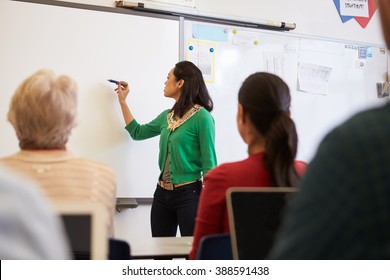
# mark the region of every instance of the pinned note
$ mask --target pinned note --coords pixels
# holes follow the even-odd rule
[[[219,42],[227,42],[228,40],[228,33],[226,28],[208,25],[200,24],[193,24],[192,29],[192,38],[195,39],[210,41]]]
[[[328,91],[329,81],[332,68],[320,65],[311,64],[307,63],[300,63],[298,69],[298,90],[307,92],[320,94],[327,95]]]
[[[216,48],[214,43],[206,41],[196,40],[188,40],[187,44],[188,46],[186,53],[186,60],[190,61],[197,65],[202,72],[205,82],[214,82],[214,72],[215,54]]]
[[[250,32],[244,31],[233,30],[233,33],[232,44],[236,45],[245,46],[258,46],[259,44],[259,34],[254,32]]]

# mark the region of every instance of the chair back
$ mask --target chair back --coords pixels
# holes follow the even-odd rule
[[[282,213],[290,195],[296,191],[296,188],[286,187],[234,187],[228,189],[226,194],[231,241],[233,259],[257,259],[265,259],[272,245],[278,228],[281,221]]]
[[[207,235],[203,237],[200,241],[197,256],[197,260],[232,260],[232,252],[230,235],[227,232],[222,234],[217,234]]]
[[[111,260],[130,260],[131,258],[131,250],[130,246],[128,242],[124,240],[114,239],[116,238],[110,238],[109,241],[109,254],[108,259]]]

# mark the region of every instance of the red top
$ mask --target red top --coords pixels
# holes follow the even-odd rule
[[[222,164],[209,172],[204,179],[204,187],[200,199],[194,233],[194,238],[191,252],[188,259],[196,259],[197,251],[200,239],[205,235],[229,232],[229,228],[226,201],[226,192],[229,187],[255,187],[259,186],[270,187],[271,183],[270,175],[263,163],[262,159],[265,153],[261,152],[253,155],[244,160],[236,162]],[[301,161],[296,161],[295,168],[300,175],[304,174],[307,164]]]

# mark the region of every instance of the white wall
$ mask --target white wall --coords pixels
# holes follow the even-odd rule
[[[239,1],[215,0],[195,0],[196,5],[195,9],[201,13],[210,13],[218,15],[238,17],[253,19],[260,19],[282,21],[292,23],[296,23],[297,27],[293,32],[307,35],[334,38],[351,41],[364,42],[374,44],[384,44],[379,21],[379,13],[376,11],[368,25],[363,29],[353,18],[345,23],[342,23],[333,1],[329,0],[314,1],[312,0],[244,0]],[[62,0],[68,2],[73,2],[105,6],[115,6],[113,0]],[[146,3],[149,1],[137,1]]]
[[[345,23],[342,23],[332,0],[315,1],[311,0],[244,0],[239,1],[239,6],[236,1],[218,0],[196,0],[196,8],[201,13],[207,13],[252,19],[262,19],[282,21],[292,23],[296,23],[297,27],[293,32],[299,34],[332,38],[360,42],[364,42],[370,44],[384,44],[379,21],[379,14],[376,12],[367,27],[364,29],[353,19]],[[116,214],[116,237],[126,239],[131,244],[150,236],[150,206],[146,205],[141,205],[137,208],[124,210],[120,213]],[[113,6],[114,0],[69,0],[69,2],[106,6]],[[122,119],[118,119],[118,123],[122,124]]]

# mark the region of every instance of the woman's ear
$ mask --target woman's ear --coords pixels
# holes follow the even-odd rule
[[[240,125],[241,124],[245,122],[245,113],[242,105],[239,102],[238,106],[237,117],[237,121]]]
[[[241,137],[245,143],[247,143],[248,137],[248,127],[249,129],[248,122],[248,116],[243,107],[239,102],[238,106],[237,115],[237,125],[238,131]]]
[[[182,79],[180,79],[177,83],[177,87],[180,89],[182,89],[184,85],[185,81]]]

